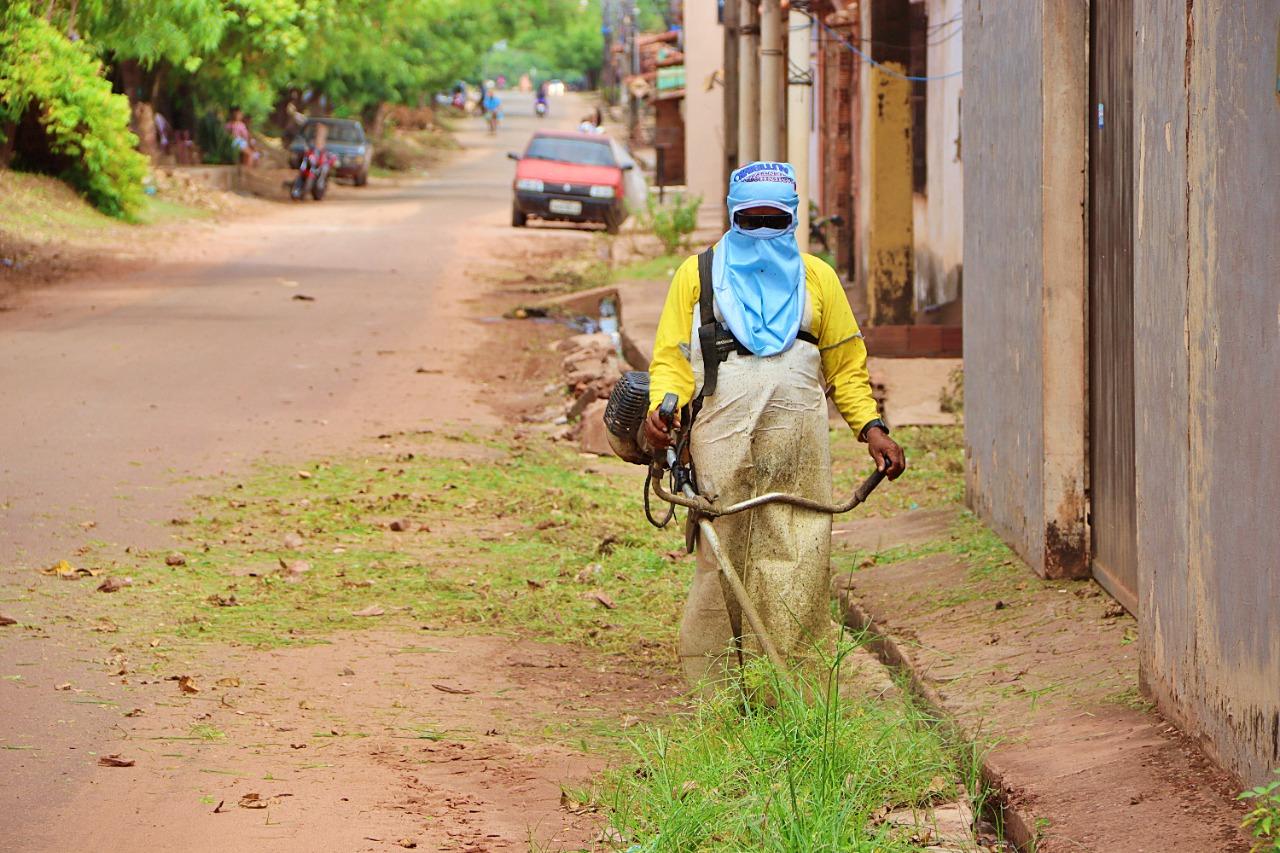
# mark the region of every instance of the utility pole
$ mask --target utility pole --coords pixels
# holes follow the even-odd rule
[[[810,46],[811,23],[809,17],[793,9],[789,12],[788,31],[787,141],[787,159],[795,169],[799,202],[799,212],[796,235],[800,250],[806,253],[809,249],[809,156],[811,107],[814,90]]]
[[[723,57],[724,83],[723,101],[724,123],[723,132],[725,161],[724,166],[724,187],[728,187],[729,177],[738,164],[739,120],[739,103],[738,98],[739,78],[738,35],[740,0],[726,0],[723,7]],[[725,215],[725,228],[729,228],[729,216],[726,208]]]
[[[779,161],[783,155],[780,136],[781,118],[780,101],[783,81],[782,72],[783,52],[782,48],[780,0],[763,0],[761,22],[760,69],[760,159],[767,161]]]
[[[739,3],[738,40],[737,48],[739,61],[738,76],[738,140],[737,147],[740,165],[758,160],[760,136],[759,69],[759,53],[760,19],[757,0],[732,0]]]
[[[626,28],[627,38],[626,46],[628,58],[629,74],[634,77],[640,73],[640,54],[638,42],[638,21],[639,13],[637,0],[631,0],[630,7],[625,14],[624,23]],[[637,140],[637,132],[639,121],[639,100],[628,85],[627,94],[629,107],[628,118],[628,144],[635,144]]]

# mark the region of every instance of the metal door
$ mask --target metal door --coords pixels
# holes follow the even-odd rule
[[[1128,611],[1136,613],[1137,589],[1134,423],[1133,292],[1133,118],[1132,107],[1133,55],[1133,0],[1095,0],[1091,5],[1089,195],[1089,302],[1091,545],[1093,574]]]

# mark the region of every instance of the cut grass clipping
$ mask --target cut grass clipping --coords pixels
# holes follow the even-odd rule
[[[120,555],[103,570],[132,576],[135,584],[123,593],[76,601],[76,617],[90,616],[137,638],[270,646],[321,641],[332,631],[373,627],[430,627],[472,632],[526,634],[591,648],[637,663],[669,667],[674,662],[671,647],[692,566],[681,558],[683,539],[679,523],[658,532],[645,523],[641,506],[643,469],[607,459],[585,459],[570,448],[538,438],[506,440],[410,432],[393,437],[378,452],[304,464],[262,466],[236,486],[197,500],[195,517],[178,528],[180,555],[168,566],[165,552]],[[958,429],[898,430],[914,464],[909,476],[882,486],[860,512],[945,504],[958,486]],[[834,435],[838,490],[845,495],[871,468],[865,449],[844,431]]]
[[[691,713],[665,727],[650,728],[630,742],[634,762],[608,774],[594,798],[609,814],[612,830],[608,835],[619,849],[648,853],[671,851],[910,851],[919,850],[920,831],[883,821],[888,812],[900,808],[926,809],[970,797],[979,808],[978,761],[969,751],[952,749],[926,713],[902,696],[839,695],[839,663],[851,648],[847,645],[819,684],[815,679],[782,679],[762,660],[749,665],[744,681],[753,688],[727,688],[719,697],[697,702]]]

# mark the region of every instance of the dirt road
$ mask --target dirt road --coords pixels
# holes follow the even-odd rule
[[[32,294],[20,309],[0,315],[0,356],[6,405],[0,413],[0,612],[20,619],[0,635],[0,670],[5,722],[0,748],[0,850],[244,850],[523,849],[532,841],[553,849],[586,846],[598,831],[590,816],[561,809],[561,785],[583,781],[601,762],[570,746],[569,710],[583,726],[642,705],[659,694],[652,685],[564,647],[478,636],[421,638],[395,631],[335,634],[324,643],[265,652],[226,644],[183,651],[142,668],[139,650],[62,625],[63,586],[45,584],[34,569],[90,549],[167,548],[188,497],[240,476],[263,459],[315,458],[402,429],[497,425],[501,419],[484,375],[502,371],[509,348],[486,319],[484,259],[511,246],[508,150],[519,149],[536,121],[525,99],[512,95],[501,133],[491,138],[473,121],[459,135],[465,151],[426,180],[339,190],[323,203],[289,206],[194,237],[183,262],[164,262],[138,274],[73,281]],[[570,252],[590,236],[559,229],[542,237]],[[96,760],[114,752],[140,759],[134,768],[100,767]],[[581,109],[565,101],[545,123],[567,124]],[[176,686],[178,669],[198,683],[198,693]]]

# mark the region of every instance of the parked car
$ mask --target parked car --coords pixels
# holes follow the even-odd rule
[[[509,157],[517,162],[513,191],[514,195],[512,221],[513,227],[524,227],[530,218],[588,223],[603,223],[610,233],[617,233],[627,216],[624,187],[624,173],[635,168],[635,162],[616,141],[603,134],[546,131],[535,133],[522,154],[510,153]]]
[[[368,141],[362,126],[358,121],[332,118],[309,118],[290,146],[290,162],[293,169],[299,168],[303,157],[314,141],[316,128],[322,124],[327,126],[326,149],[337,158],[337,164],[332,173],[334,177],[350,179],[357,186],[364,186],[368,180],[369,168],[373,154],[373,147]]]

